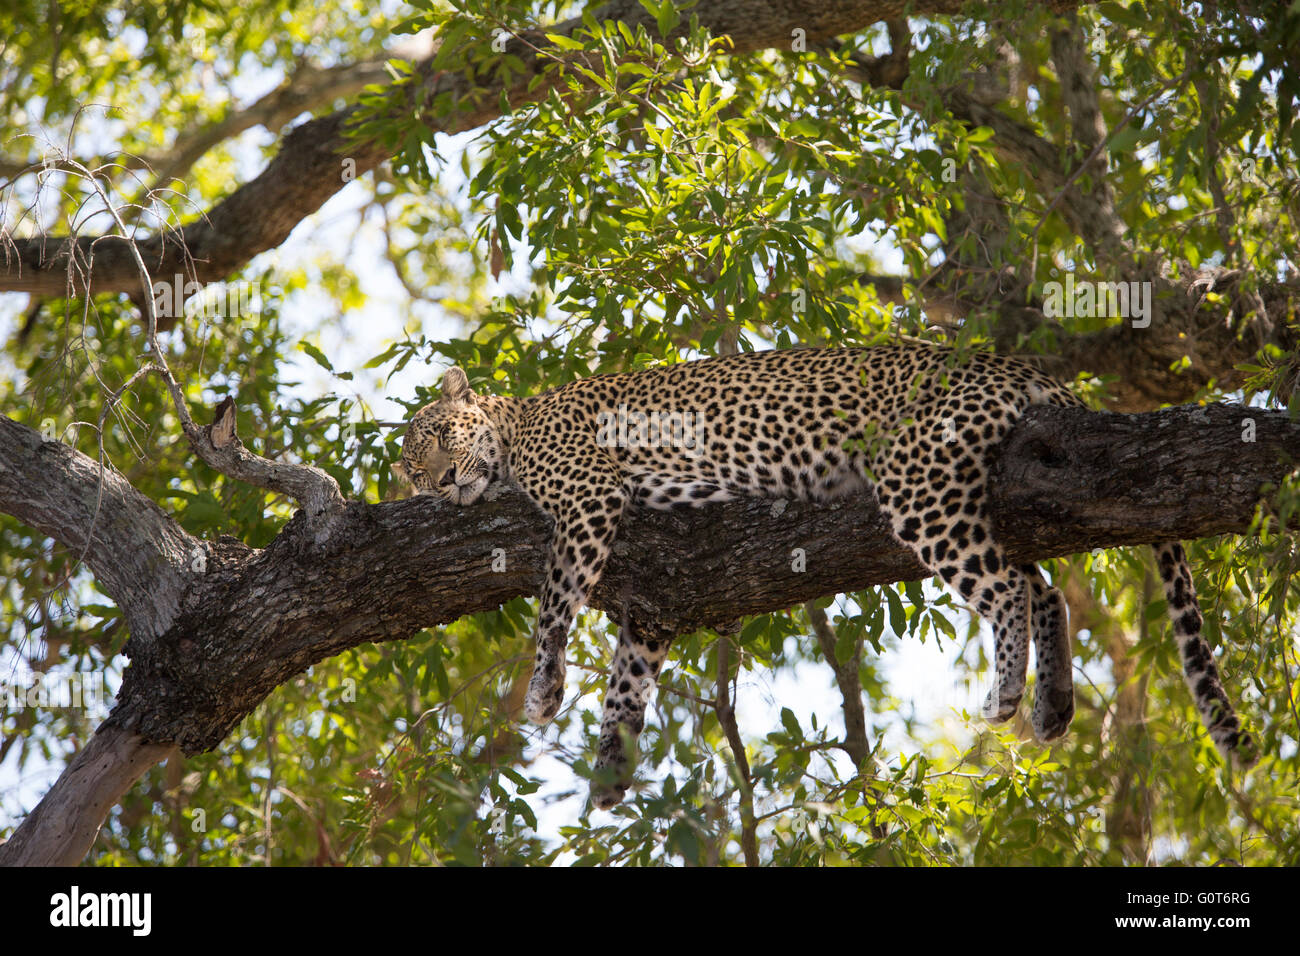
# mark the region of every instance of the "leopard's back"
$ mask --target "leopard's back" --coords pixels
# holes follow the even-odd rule
[[[745,496],[824,500],[868,490],[875,457],[888,454],[889,436],[915,415],[935,415],[945,395],[953,398],[947,420],[936,419],[938,440],[950,442],[955,432],[978,444],[999,439],[1022,409],[1036,402],[1079,404],[1068,389],[1025,362],[996,356],[972,356],[967,364],[954,364],[950,348],[901,346],[851,349],[799,349],[746,353],[580,380],[543,395],[535,411],[538,440],[551,433],[547,454],[563,457],[588,440],[603,450],[627,480],[635,503],[662,510]]]

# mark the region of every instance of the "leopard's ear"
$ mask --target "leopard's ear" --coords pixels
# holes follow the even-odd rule
[[[455,402],[466,402],[472,400],[473,394],[470,388],[467,375],[461,368],[454,366],[447,370],[442,380],[442,394],[444,399]]]
[[[410,476],[406,468],[401,461],[391,463],[390,468],[391,472],[401,481],[406,483],[410,483]]]

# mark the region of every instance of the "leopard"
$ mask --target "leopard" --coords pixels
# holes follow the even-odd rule
[[[443,373],[439,397],[411,416],[393,472],[415,492],[472,507],[492,485],[515,485],[553,521],[535,628],[535,658],[523,706],[527,720],[545,725],[563,704],[568,631],[601,575],[627,508],[691,509],[742,497],[826,502],[852,495],[873,495],[894,536],[993,631],[992,684],[979,715],[996,724],[1016,715],[1026,688],[1029,645],[1034,644],[1036,677],[1031,722],[1035,737],[1047,743],[1065,735],[1074,715],[1073,659],[1065,599],[1035,564],[1013,562],[994,536],[987,483],[998,446],[1029,407],[1040,404],[1087,407],[1071,388],[1026,357],[908,342],[864,347],[803,347],[748,351],[581,378],[527,397],[479,394],[458,365]],[[1249,767],[1258,757],[1254,741],[1233,710],[1207,641],[1188,559],[1179,541],[1152,544],[1183,669],[1200,718],[1220,753],[1236,767]],[[620,628],[603,707],[590,799],[598,809],[611,809],[627,794],[648,698],[662,671],[672,639]]]

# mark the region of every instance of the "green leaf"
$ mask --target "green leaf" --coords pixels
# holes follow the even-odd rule
[[[550,33],[544,34],[548,41],[560,49],[568,51],[581,51],[587,49],[585,44],[567,35]]]
[[[323,353],[315,346],[306,342],[301,342],[298,347],[315,360],[317,364],[328,371],[333,372],[333,367]]]
[[[802,729],[795,715],[791,709],[787,708],[782,708],[780,717],[783,725],[787,733],[792,741],[802,741],[804,738]]]

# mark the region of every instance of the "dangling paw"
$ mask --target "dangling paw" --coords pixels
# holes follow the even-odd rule
[[[1000,687],[995,686],[985,699],[981,709],[981,716],[988,721],[996,723],[1005,722],[1015,715],[1021,699],[1021,694],[1013,697],[1002,697],[1000,693]]]
[[[1060,738],[1067,732],[1074,713],[1074,698],[1072,688],[1060,688],[1048,686],[1038,686],[1035,690],[1035,699],[1032,718],[1036,738],[1044,743]]]
[[[530,681],[524,703],[524,712],[528,720],[535,724],[545,724],[551,721],[557,714],[563,701],[565,670],[563,660],[539,658]]]
[[[602,733],[599,744],[598,753],[590,788],[590,799],[593,806],[601,810],[610,810],[622,801],[631,782],[633,764],[629,758],[629,748],[635,746],[634,739],[618,724],[612,730]]]

